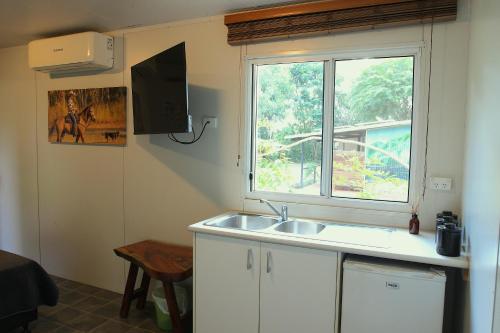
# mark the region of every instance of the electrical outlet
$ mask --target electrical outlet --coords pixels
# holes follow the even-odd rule
[[[210,122],[207,126],[207,128],[217,128],[218,122],[217,117],[204,117],[203,120],[203,124]]]
[[[450,191],[451,189],[452,183],[452,179],[450,178],[437,177],[433,177],[431,178],[430,179],[430,185],[432,189],[440,191]]]

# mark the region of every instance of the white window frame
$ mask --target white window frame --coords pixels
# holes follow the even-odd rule
[[[425,127],[427,114],[424,110],[428,107],[425,102],[428,92],[422,84],[422,78],[427,77],[428,67],[422,64],[423,45],[419,43],[412,44],[365,49],[360,48],[327,52],[299,52],[274,54],[263,56],[247,56],[243,58],[245,68],[243,93],[245,97],[244,102],[244,162],[244,199],[254,200],[265,199],[278,202],[311,205],[319,207],[324,206],[378,211],[399,212],[408,213],[417,202],[423,187],[422,182],[424,170]],[[323,136],[323,143],[333,139],[333,104],[334,96],[333,81],[335,61],[342,60],[384,57],[403,57],[414,56],[414,74],[411,148],[408,202],[395,202],[328,196],[331,190],[327,188],[332,186],[332,152],[324,149],[322,160],[322,175],[321,192],[326,195],[316,195],[296,194],[261,191],[251,191],[251,181],[248,174],[254,169],[253,162],[253,146],[255,140],[252,120],[256,112],[256,106],[253,88],[258,78],[253,76],[253,66],[258,65],[313,61],[325,61]]]

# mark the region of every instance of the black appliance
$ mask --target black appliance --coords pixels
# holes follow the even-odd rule
[[[186,133],[191,131],[191,117],[188,112],[188,90],[185,43],[183,42],[151,57],[131,67],[134,124],[134,134]]]
[[[454,223],[445,223],[438,226],[436,235],[437,241],[436,251],[440,254],[445,256],[456,257],[460,256],[462,233],[462,229]]]

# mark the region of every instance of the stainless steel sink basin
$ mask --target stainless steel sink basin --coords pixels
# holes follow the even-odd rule
[[[285,222],[278,225],[275,229],[276,231],[304,235],[314,235],[318,234],[325,228],[324,224],[308,222],[294,221],[288,221],[290,222]]]
[[[280,222],[280,220],[274,218],[256,215],[252,215],[236,214],[223,219],[207,222],[206,225],[224,228],[240,229],[245,230],[259,230],[268,228],[275,224]]]

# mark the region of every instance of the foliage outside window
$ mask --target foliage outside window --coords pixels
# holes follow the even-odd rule
[[[284,193],[331,197],[405,202],[409,200],[414,79],[414,56],[359,58],[253,64],[253,96],[251,190],[257,192]]]

